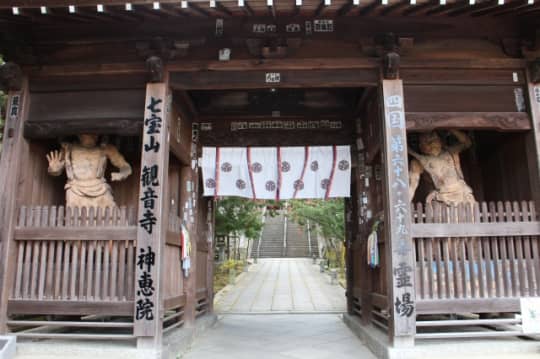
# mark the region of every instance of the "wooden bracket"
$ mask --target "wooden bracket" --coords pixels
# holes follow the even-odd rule
[[[533,84],[537,84],[540,83],[540,57],[539,57],[534,60],[535,61],[530,62],[529,66],[530,80]]]
[[[10,62],[0,65],[0,91],[6,92],[11,91],[17,91],[21,90],[22,86],[23,75],[21,68],[17,64]]]
[[[248,51],[252,56],[259,58],[284,58],[292,54],[292,50],[298,49],[302,44],[302,38],[281,38],[267,39],[251,38],[245,40]]]
[[[138,56],[145,59],[151,56],[157,56],[161,58],[165,61],[168,61],[187,56],[189,49],[193,46],[200,46],[206,42],[205,38],[201,38],[186,40],[176,40],[168,38],[157,37],[147,41],[138,41],[135,45]]]
[[[389,52],[395,52],[403,56],[414,46],[414,39],[410,37],[399,37],[392,33],[383,33],[385,34],[380,34],[372,38],[364,38],[359,41],[359,45],[364,55],[371,57],[382,57]]]
[[[148,73],[148,82],[153,83],[158,83],[163,81],[163,77],[164,73],[163,70],[164,68],[163,61],[160,57],[156,56],[150,56],[146,61],[146,66]]]
[[[398,79],[399,77],[400,55],[396,52],[389,52],[384,55],[383,60],[383,73],[384,79],[391,80]]]

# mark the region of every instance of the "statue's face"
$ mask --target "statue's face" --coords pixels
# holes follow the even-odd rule
[[[81,145],[85,147],[95,147],[97,143],[98,137],[97,135],[93,134],[79,134],[78,137]]]
[[[421,152],[427,155],[437,156],[441,153],[442,149],[442,144],[441,140],[438,135],[434,132],[424,133],[424,134],[420,135],[419,141],[419,145]]]

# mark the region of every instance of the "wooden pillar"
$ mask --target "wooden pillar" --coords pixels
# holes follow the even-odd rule
[[[413,346],[416,327],[415,292],[414,277],[414,255],[410,229],[411,225],[410,206],[408,195],[408,164],[403,85],[401,80],[382,80],[382,103],[384,110],[383,121],[382,125],[384,142],[383,153],[385,173],[385,209],[384,213],[386,245],[388,293],[390,316],[389,334],[394,346]]]
[[[191,327],[195,325],[197,300],[196,276],[197,264],[197,230],[196,223],[191,223],[191,218],[188,214],[188,220],[185,224],[190,235],[191,250],[190,257],[191,266],[188,277],[184,277],[184,287],[186,298],[186,303],[184,309],[184,319],[186,327]],[[187,190],[187,182],[191,180],[192,186],[192,190],[195,190],[196,177],[192,168],[188,166],[183,166],[181,174],[181,182],[183,197],[187,201],[191,200],[192,193]],[[193,208],[193,217],[195,221],[197,220],[196,208]],[[196,204],[193,201],[193,206]],[[186,210],[184,206],[184,212]]]
[[[531,74],[528,69],[526,73],[528,91],[529,107],[533,130],[526,136],[527,155],[529,174],[529,180],[531,188],[531,192],[532,198],[535,202],[537,210],[540,208],[540,83],[533,83]]]
[[[169,124],[168,86],[166,82],[147,84],[144,115],[143,138],[141,161],[141,176],[140,180],[136,262],[134,325],[134,334],[137,338],[138,348],[160,350],[162,341],[162,332],[164,311],[161,287],[164,270],[161,254],[164,250],[164,245],[168,221],[168,196],[167,192],[168,184],[169,140]]]
[[[208,199],[206,202],[208,207],[207,208],[207,237],[208,244],[207,267],[207,278],[206,282],[207,286],[207,297],[208,313],[213,313],[214,289],[214,261],[215,221],[215,209],[216,201],[212,199]]]
[[[8,301],[13,281],[16,252],[15,244],[13,239],[14,229],[17,213],[17,187],[21,170],[21,158],[24,158],[28,151],[28,145],[23,136],[23,124],[26,119],[30,100],[28,88],[28,79],[24,78],[21,91],[8,91],[8,100],[2,150],[0,162],[0,182],[2,186],[0,193],[0,297],[0,334],[5,334],[7,330],[7,315]]]
[[[357,200],[356,181],[353,181],[352,186],[352,198],[345,198],[345,214],[346,234],[345,249],[346,253],[345,257],[346,273],[346,289],[347,311],[350,315],[354,314],[353,308],[354,292],[353,294],[354,288],[353,284],[354,282],[354,271],[352,245],[356,238],[358,223],[358,213],[356,204]],[[354,169],[353,176],[356,172]]]

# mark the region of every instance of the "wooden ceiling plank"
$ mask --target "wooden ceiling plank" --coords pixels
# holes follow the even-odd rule
[[[492,6],[477,10],[472,11],[469,15],[474,17],[486,15],[498,10],[499,10],[504,7],[502,6],[508,5],[512,5],[515,3],[508,3],[503,5],[496,3],[498,4],[493,4]]]
[[[360,9],[358,13],[359,16],[366,16],[370,14],[377,8],[380,6],[380,0],[374,0],[372,3]]]
[[[408,6],[410,6],[410,0],[400,0],[400,1],[394,4],[387,6],[386,6],[381,10],[379,14],[382,16],[386,16],[394,12],[404,8]]]
[[[144,19],[143,16],[139,15],[132,11],[127,11],[126,12],[124,8],[120,9],[122,10],[111,7],[107,7],[109,8],[105,8],[105,13],[122,19],[126,21],[141,21]]]
[[[416,15],[420,13],[428,11],[433,8],[437,8],[441,5],[440,4],[439,0],[429,0],[428,2],[421,4],[412,6],[403,12],[402,15],[407,16]]]
[[[187,15],[180,10],[177,6],[170,4],[160,4],[160,11],[172,17],[186,17]]]
[[[156,0],[45,0],[41,1],[29,0],[2,0],[0,3],[0,9],[11,9],[13,7],[19,7],[20,9],[29,8],[39,8],[44,5],[51,8],[66,8],[70,5],[75,5],[78,7],[95,7],[100,4],[106,7],[109,6],[123,6],[128,2],[135,6],[151,6]],[[178,4],[180,0],[159,0],[160,5],[167,4]]]
[[[274,6],[267,6],[269,15],[270,16],[275,20],[277,16],[276,15],[276,11]]]
[[[526,9],[524,8],[513,13],[513,15],[525,15],[529,16],[532,13],[537,13],[540,9],[540,4],[537,4],[530,8]]]
[[[496,6],[498,5],[498,0],[489,0],[478,3],[477,3],[473,6],[465,7],[467,8],[457,9],[446,14],[449,16],[455,17],[456,16],[465,15],[469,15],[473,12],[475,12]]]
[[[208,17],[207,18],[211,17],[211,16],[210,12],[206,11],[206,10],[201,8],[201,7],[194,3],[189,3],[189,9],[190,9],[194,12],[204,17]]]
[[[133,11],[140,14],[145,17],[148,18],[155,20],[162,20],[164,16],[160,16],[159,12],[157,10],[149,9],[147,6],[143,5],[136,5],[138,6],[133,5]]]
[[[319,17],[324,11],[326,7],[325,2],[325,0],[320,0],[319,4],[318,5],[313,14],[313,17]]]
[[[530,8],[538,6],[539,4],[530,4],[525,0],[525,1],[521,3],[517,1],[516,1],[512,3],[501,6],[501,8],[495,11],[491,12],[492,17],[493,16],[500,16],[511,13],[514,14],[516,10],[517,11],[521,10],[525,8]]]
[[[475,5],[470,5],[468,0],[464,0],[460,1],[459,0],[454,3],[442,6],[437,7],[430,10],[425,13],[427,15],[442,15],[447,14],[453,11],[469,8]]]
[[[233,16],[233,12],[224,5],[219,1],[216,1],[216,6],[214,9],[215,11],[220,13],[226,16],[227,17],[231,17]]]
[[[20,8],[19,13],[19,15],[12,15],[14,16],[18,16],[22,18],[27,19],[33,22],[41,24],[49,24],[54,23],[54,21],[53,17],[39,13],[34,13],[35,9],[27,9],[21,10]]]
[[[252,8],[249,4],[248,1],[244,1],[243,11],[249,16],[254,16],[255,14]]]

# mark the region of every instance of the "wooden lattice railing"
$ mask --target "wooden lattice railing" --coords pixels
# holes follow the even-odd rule
[[[416,294],[418,302],[427,301],[433,304],[428,306],[419,305],[419,312],[443,312],[444,308],[438,308],[435,301],[444,301],[448,311],[452,312],[459,307],[451,307],[451,301],[459,300],[461,303],[459,309],[463,311],[478,309],[476,311],[511,311],[517,308],[515,298],[531,296],[540,296],[540,258],[539,247],[540,223],[533,202],[517,202],[477,203],[473,206],[464,204],[454,207],[449,207],[438,204],[413,206],[412,235],[415,244],[416,266]],[[512,301],[497,301],[492,299],[512,298]],[[491,298],[491,304],[487,305],[485,299]]]
[[[102,209],[88,208],[41,207],[20,207],[15,234],[16,247],[17,248],[14,283],[11,295],[11,301],[31,300],[56,301],[119,302],[132,301],[134,296],[135,254],[136,229],[135,222],[135,209],[123,207]]]

